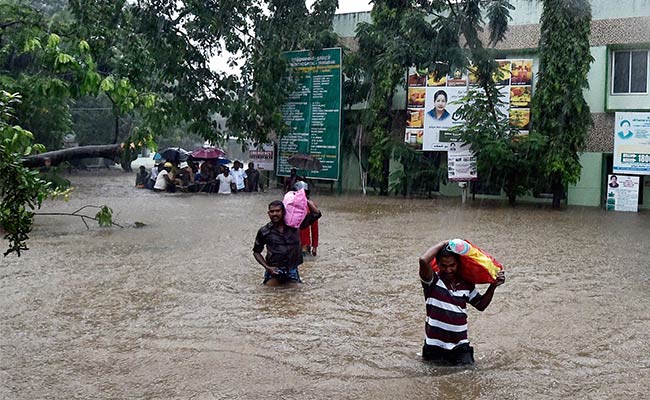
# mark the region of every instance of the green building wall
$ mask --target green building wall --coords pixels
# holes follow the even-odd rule
[[[650,49],[650,0],[591,0],[592,22],[591,53],[594,59],[588,74],[589,88],[584,91],[585,99],[589,105],[594,123],[587,141],[587,148],[580,158],[583,167],[580,179],[576,184],[568,186],[567,205],[601,207],[604,196],[604,187],[607,171],[605,157],[610,156],[613,149],[613,120],[615,111],[650,111],[650,93],[627,95],[611,95],[611,51],[622,49]],[[533,71],[538,72],[539,62],[535,49],[539,38],[539,21],[542,10],[541,1],[515,0],[511,3],[516,7],[511,13],[509,36],[499,48],[503,58],[530,58],[534,60]],[[334,22],[334,29],[342,38],[343,44],[356,51],[355,32],[358,22],[371,22],[370,12],[337,15]],[[357,191],[361,188],[358,158],[348,156],[342,160],[343,189]],[[393,108],[400,110],[405,109],[406,95],[404,87],[398,87],[393,100]],[[439,194],[445,196],[461,196],[461,190],[456,183],[441,185]],[[642,185],[644,204],[640,204],[640,209],[650,209],[650,186]],[[525,195],[520,201],[548,202],[548,199],[536,199]],[[392,162],[391,171],[401,167],[398,163]]]

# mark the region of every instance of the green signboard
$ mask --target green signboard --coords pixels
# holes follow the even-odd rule
[[[283,118],[290,130],[279,138],[277,176],[288,176],[292,167],[288,160],[293,156],[298,155],[302,158],[316,158],[320,163],[320,168],[298,167],[298,174],[311,178],[331,180],[338,180],[339,174],[342,80],[340,47],[315,52],[307,51],[294,51],[284,53],[289,63],[288,82],[293,86],[288,101],[282,109]]]

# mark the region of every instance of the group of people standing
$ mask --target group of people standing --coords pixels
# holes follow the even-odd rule
[[[260,179],[260,172],[254,166],[252,162],[248,164],[248,169],[244,170],[241,161],[235,161],[232,168],[214,163],[209,160],[200,163],[190,160],[176,164],[169,161],[156,165],[148,172],[145,167],[141,166],[136,176],[136,186],[153,190],[157,192],[201,192],[227,194],[242,192],[252,192],[263,191],[263,185]]]

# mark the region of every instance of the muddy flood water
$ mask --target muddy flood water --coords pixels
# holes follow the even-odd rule
[[[561,399],[650,398],[650,244],[650,213],[613,213],[598,209],[574,207],[561,212],[529,205],[514,208],[477,201],[462,206],[459,199],[408,199],[315,194],[322,211],[320,255],[306,260],[300,271],[305,284],[296,289],[271,289],[260,285],[263,271],[251,254],[256,229],[267,222],[267,203],[282,196],[279,191],[225,196],[201,194],[160,194],[133,188],[134,175],[100,171],[73,174],[70,178],[76,189],[70,201],[48,201],[41,211],[71,212],[86,204],[110,206],[125,229],[90,227],[73,217],[38,216],[25,255],[0,258],[0,399]],[[467,238],[490,252],[506,266],[507,283],[497,289],[492,304],[482,314],[469,306],[469,336],[475,349],[476,365],[468,369],[435,367],[420,360],[425,306],[418,275],[417,257],[432,243],[456,237]],[[136,221],[147,225],[141,228],[132,227]]]

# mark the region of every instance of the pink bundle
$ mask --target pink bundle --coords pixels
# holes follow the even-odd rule
[[[309,209],[306,195],[304,189],[301,189],[297,191],[290,191],[286,193],[283,199],[283,203],[285,208],[285,224],[291,227],[298,228],[308,213]]]

